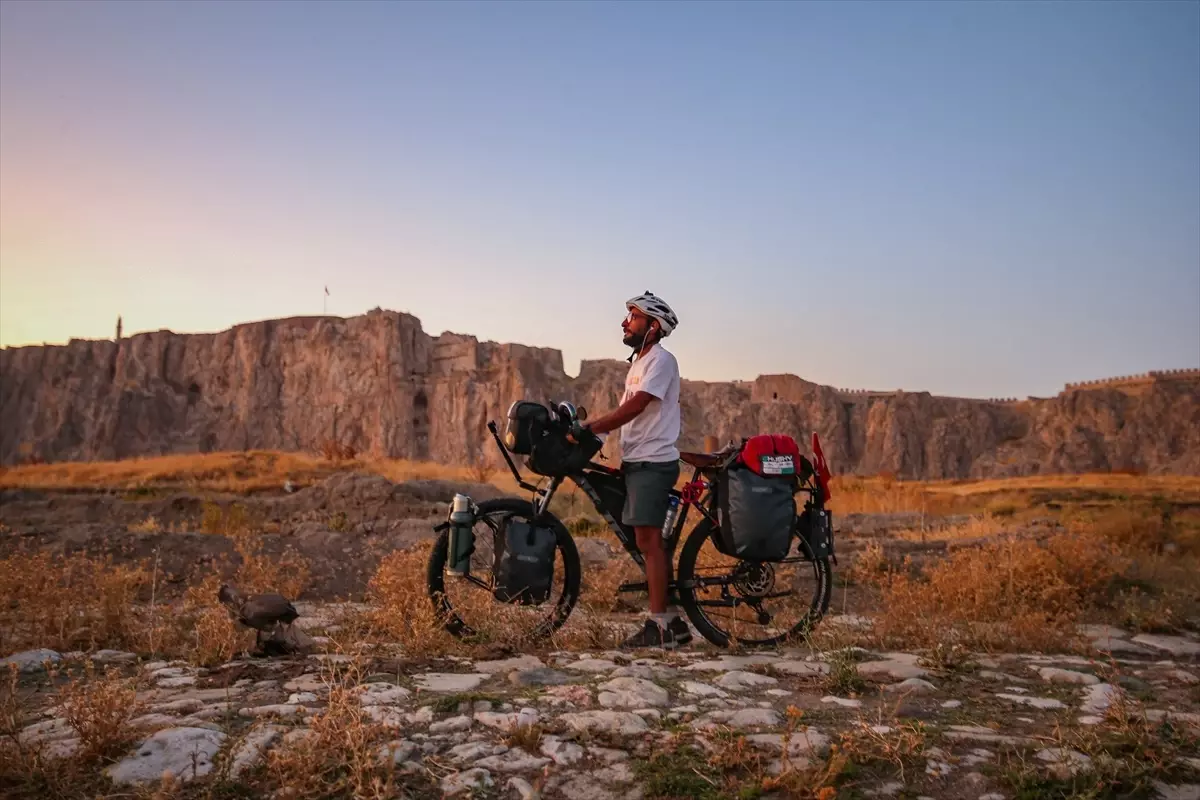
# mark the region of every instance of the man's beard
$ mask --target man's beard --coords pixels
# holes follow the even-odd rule
[[[647,332],[643,332],[639,334],[630,332],[625,335],[623,342],[626,346],[639,350],[643,347],[646,340]]]

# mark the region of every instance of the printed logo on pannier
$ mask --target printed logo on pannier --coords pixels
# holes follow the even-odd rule
[[[764,455],[760,456],[760,461],[761,473],[765,475],[790,475],[795,473],[794,459],[792,455],[788,454],[784,455]]]

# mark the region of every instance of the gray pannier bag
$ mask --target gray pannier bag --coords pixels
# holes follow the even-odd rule
[[[720,472],[718,480],[718,520],[720,524],[715,543],[722,553],[742,560],[761,562],[777,562],[787,559],[795,529],[797,509],[795,493],[799,489],[794,467],[800,453],[793,439],[787,436],[766,434],[750,438],[744,443],[740,456]]]
[[[500,549],[496,557],[494,597],[502,602],[524,605],[539,605],[549,598],[553,585],[555,555],[557,540],[554,532],[551,528],[535,526],[526,521],[507,517],[497,540],[497,545]]]

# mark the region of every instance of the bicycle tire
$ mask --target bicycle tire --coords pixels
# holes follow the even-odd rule
[[[832,574],[828,558],[813,559],[811,550],[801,535],[795,537],[816,574],[817,584],[809,610],[799,622],[786,632],[777,636],[760,639],[740,638],[724,632],[709,620],[691,583],[696,577],[696,561],[702,547],[713,534],[713,525],[708,519],[701,519],[693,529],[685,542],[679,558],[678,575],[679,599],[692,624],[705,639],[719,647],[729,647],[732,640],[743,647],[769,647],[801,638],[811,632],[827,612],[832,596]]]
[[[581,564],[577,548],[566,526],[555,516],[547,512],[541,517],[555,533],[557,550],[562,554],[564,576],[563,593],[548,619],[539,625],[529,634],[529,638],[546,637],[563,626],[579,598],[581,581]],[[443,530],[435,542],[427,564],[427,593],[436,613],[442,621],[443,628],[457,638],[464,639],[474,635],[475,631],[453,608],[445,591],[445,568],[449,530]],[[535,509],[531,502],[517,498],[498,498],[477,503],[478,517],[500,514],[510,514],[532,521]]]

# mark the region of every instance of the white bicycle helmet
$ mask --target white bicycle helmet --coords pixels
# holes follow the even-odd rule
[[[678,325],[678,319],[676,315],[667,303],[649,291],[626,301],[627,308],[636,308],[648,316],[658,321],[664,338],[669,335]]]

